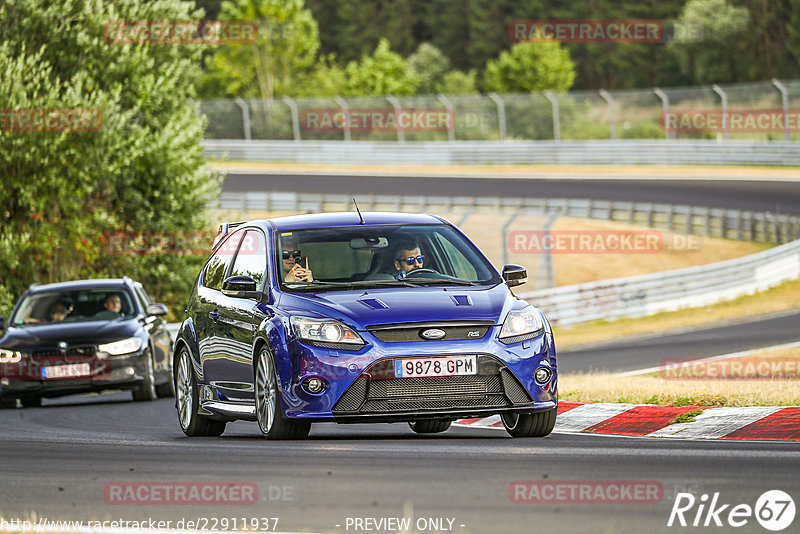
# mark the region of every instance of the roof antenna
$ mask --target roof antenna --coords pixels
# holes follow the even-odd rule
[[[360,224],[365,224],[365,222],[362,215],[361,214],[356,201],[354,197],[352,200],[353,200],[354,204],[360,219]]]

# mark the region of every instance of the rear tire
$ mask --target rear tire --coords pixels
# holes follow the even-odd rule
[[[16,399],[0,399],[0,409],[16,409]]]
[[[557,409],[553,409],[541,412],[523,413],[518,414],[514,413],[502,414],[501,418],[507,432],[513,437],[544,437],[550,434],[555,426]]]
[[[204,436],[220,436],[225,430],[226,422],[214,420],[198,414],[199,406],[199,390],[188,350],[184,348],[180,352],[176,375],[177,389],[176,394],[179,423],[184,434],[191,437]]]
[[[27,396],[19,398],[23,408],[32,408],[41,407],[42,403],[42,398],[38,396]]]
[[[418,421],[412,421],[408,423],[410,428],[416,433],[421,434],[441,433],[449,429],[452,421],[446,420],[422,420]]]
[[[279,440],[293,440],[306,438],[310,432],[311,422],[299,422],[288,420],[283,417],[281,408],[280,391],[278,384],[276,367],[269,351],[264,347],[260,351],[255,370],[255,392],[257,421],[262,435],[268,439]]]

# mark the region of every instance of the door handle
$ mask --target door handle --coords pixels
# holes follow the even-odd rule
[[[220,315],[218,311],[217,310],[213,310],[215,311],[209,312],[208,316],[214,321],[217,321]]]

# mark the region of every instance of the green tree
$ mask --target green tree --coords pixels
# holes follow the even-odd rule
[[[228,95],[259,97],[265,99],[286,95],[296,94],[295,86],[299,79],[308,74],[316,63],[319,46],[319,30],[310,10],[306,9],[302,0],[235,0],[223,2],[219,20],[258,21],[258,37],[256,42],[251,44],[233,44],[224,46],[208,61],[209,77],[206,83],[214,87],[222,86]]]
[[[118,20],[188,20],[194,15],[185,1],[165,0],[143,4],[135,0],[119,0],[112,5],[98,0],[7,0],[0,7],[0,69],[5,76],[0,88],[0,108],[6,112],[0,134],[0,167],[3,171],[0,193],[0,296],[0,312],[7,315],[10,299],[16,299],[27,285],[83,277],[130,275],[147,284],[149,290],[174,306],[186,297],[186,290],[197,271],[198,258],[110,255],[105,238],[111,232],[190,232],[207,228],[205,205],[216,193],[220,182],[205,169],[201,141],[205,124],[188,104],[198,78],[201,47],[157,44],[110,44],[104,40],[105,23]],[[14,126],[14,116],[35,115],[46,109],[62,110],[61,117],[75,116],[76,110],[87,109],[103,123],[92,122],[89,131],[74,131],[67,122],[64,131],[34,131]]]
[[[364,55],[359,62],[352,61],[347,64],[345,71],[347,78],[345,86],[345,94],[353,96],[362,95],[407,95],[414,94],[419,83],[417,76],[411,71],[407,62],[403,57],[396,53],[391,51],[389,41],[385,39],[381,39],[372,56]]]
[[[683,72],[691,76],[693,83],[731,82],[739,81],[742,68],[738,65],[747,54],[741,47],[737,40],[749,26],[750,16],[747,7],[735,7],[726,0],[689,0],[684,7],[679,21],[688,27],[696,29],[700,36],[697,40],[685,42],[673,41],[668,46],[678,59]]]
[[[572,86],[575,76],[575,68],[568,52],[557,43],[552,41],[524,42],[515,44],[509,52],[502,52],[498,59],[490,61],[486,67],[483,83],[485,90],[500,93],[538,91],[545,90],[566,91]]]

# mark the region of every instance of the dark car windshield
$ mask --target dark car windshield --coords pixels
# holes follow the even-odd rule
[[[366,287],[414,287],[422,285],[470,285],[496,283],[501,280],[488,261],[471,243],[449,225],[400,225],[360,226],[286,231],[278,233],[276,246],[278,277],[284,289],[301,291],[308,290],[337,290]]]
[[[23,298],[10,321],[11,326],[25,327],[68,322],[79,322],[115,319],[134,316],[137,312],[130,294],[124,287],[98,287],[83,289],[45,291],[28,294]]]

